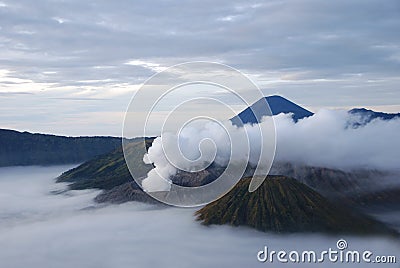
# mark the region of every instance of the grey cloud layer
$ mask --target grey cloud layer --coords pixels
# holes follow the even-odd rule
[[[63,98],[114,98],[113,104],[99,103],[100,109],[124,111],[133,89],[128,86],[141,84],[159,68],[186,61],[205,60],[226,63],[246,73],[268,94],[278,93],[309,107],[334,106],[354,106],[399,105],[400,37],[397,33],[400,28],[400,4],[397,0],[379,1],[321,1],[313,0],[291,1],[187,1],[122,1],[114,2],[106,1],[0,0],[0,97],[11,113],[22,114],[19,110],[11,109],[20,106],[27,98],[11,94],[15,92],[35,92],[42,98],[52,97]],[[84,115],[87,111],[85,106],[74,105],[67,107],[53,98],[57,111],[50,109],[45,113],[64,115],[72,108]],[[32,117],[23,122],[12,124],[0,122],[4,126],[14,126],[24,130]],[[94,122],[87,122],[87,128],[76,131],[83,134],[93,133]],[[109,126],[107,131],[98,134],[119,135],[120,129]],[[37,119],[44,127],[35,131],[52,132],[52,128]],[[7,70],[6,74],[2,76],[2,70]],[[117,107],[121,102],[125,106]],[[36,115],[29,112],[23,114]]]
[[[323,2],[319,1],[272,1],[260,3],[212,1],[192,2],[169,2],[159,1],[151,4],[144,2],[121,1],[117,3],[106,1],[41,1],[4,2],[6,6],[0,9],[3,55],[0,62],[4,67],[18,71],[18,75],[31,77],[41,71],[61,71],[59,75],[45,75],[36,79],[69,83],[83,79],[98,79],[106,74],[111,79],[121,80],[132,79],[132,69],[122,64],[130,59],[152,59],[169,65],[178,59],[189,60],[196,58],[220,60],[240,68],[258,71],[289,68],[311,71],[316,75],[340,75],[344,73],[359,73],[368,72],[390,76],[398,73],[400,62],[399,36],[395,34],[400,26],[400,7],[398,1],[350,1]],[[134,68],[135,76],[147,76],[150,70]],[[96,66],[116,66],[116,68],[93,69]]]

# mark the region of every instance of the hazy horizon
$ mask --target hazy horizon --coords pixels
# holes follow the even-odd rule
[[[72,137],[103,136],[118,137],[122,137],[122,122],[121,124],[121,128],[120,133],[115,132],[115,135],[113,135],[105,134],[105,135],[93,133],[87,134],[83,133],[79,134],[80,133],[69,134],[66,132],[45,131],[35,131],[31,130],[28,128],[20,127],[22,128],[9,128],[1,126],[0,129],[4,129],[13,130],[21,132],[29,132],[33,134],[42,134],[62,136]],[[313,110],[308,109],[310,111],[314,113],[316,113],[321,110],[344,111],[349,111],[350,109],[357,108],[362,108],[371,109],[376,112],[395,113],[400,113],[400,107],[399,105],[399,110],[392,110],[395,108],[391,108],[388,110],[379,110],[380,106],[376,107],[375,106],[369,107],[354,107],[350,106],[345,108],[343,107],[319,107],[319,109]],[[245,110],[246,107],[242,105],[241,108]],[[141,137],[141,135],[138,135],[134,137]],[[302,107],[307,109],[308,108],[303,106]]]

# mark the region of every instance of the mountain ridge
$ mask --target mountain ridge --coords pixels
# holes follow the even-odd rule
[[[76,137],[55,135],[51,134],[32,133],[25,131],[19,131],[8,129],[0,129],[0,166],[33,165],[77,164],[109,152],[119,147],[122,141],[122,137],[102,136],[80,136]],[[277,95],[272,95],[260,99],[251,106],[246,108],[236,116],[230,119],[232,123],[237,126],[242,126],[244,122],[253,124],[260,122],[262,116],[268,115],[269,111],[265,107],[267,101],[271,109],[271,114],[276,115],[280,113],[292,113],[292,117],[295,122],[302,119],[313,115],[313,113],[285,98]],[[395,113],[391,114],[369,110],[365,108],[355,108],[347,112],[353,115],[359,115],[359,118],[350,123],[354,127],[358,127],[364,125],[377,118],[388,120],[400,118],[400,113]],[[250,107],[254,108],[256,112],[255,115]]]
[[[281,113],[292,113],[292,119],[296,122],[299,120],[313,115],[313,113],[300,106],[293,102],[281,96],[277,95],[272,95],[260,99],[245,109],[236,116],[230,119],[234,125],[241,126],[248,123],[253,124],[260,123],[263,116],[277,115]],[[266,104],[268,104],[270,111],[267,108]]]
[[[116,137],[104,137],[100,136],[86,137],[72,137],[53,135],[49,134],[31,133],[26,131],[22,132],[8,129],[0,129],[0,166],[50,165],[61,164],[71,164],[80,163],[95,157],[109,152],[121,145],[123,139]]]
[[[398,119],[400,118],[400,113],[389,113],[379,112],[372,110],[364,108],[354,108],[350,110],[349,109],[348,113],[359,118],[355,118],[356,120],[351,124],[355,127],[357,127],[365,125],[376,119],[384,120],[387,121],[391,120]]]

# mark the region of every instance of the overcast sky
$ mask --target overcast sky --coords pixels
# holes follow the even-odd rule
[[[280,94],[314,111],[324,107],[346,108],[363,106],[389,112],[400,111],[400,4],[399,0],[375,1],[358,0],[316,1],[151,1],[78,1],[44,0],[30,1],[0,0],[0,128],[9,128],[39,132],[73,135],[121,135],[123,115],[132,95],[148,77],[171,65],[187,61],[201,60],[219,62],[230,65],[246,74],[267,94]]]

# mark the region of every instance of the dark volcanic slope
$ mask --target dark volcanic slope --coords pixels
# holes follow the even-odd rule
[[[241,225],[249,226],[262,231],[283,232],[317,232],[371,234],[380,233],[389,233],[393,232],[381,223],[352,210],[336,206],[321,195],[307,186],[291,178],[280,176],[271,176],[254,193],[248,193],[248,187],[251,179],[247,178],[242,180],[227,194],[218,200],[213,202],[196,212],[198,219],[207,225],[212,224],[228,224],[236,226]]]
[[[392,177],[399,175],[375,170],[357,170],[349,172],[340,170],[320,167],[312,167],[287,163],[274,163],[274,164],[269,174],[276,175],[282,175],[294,178],[310,187],[330,200],[343,203],[349,205],[368,210],[371,208],[393,209],[400,210],[400,186],[393,185],[389,188],[384,184],[387,179],[392,180]]]
[[[108,154],[100,156],[96,158],[86,162],[81,165],[62,174],[57,180],[57,182],[71,182],[70,187],[72,189],[82,189],[95,188],[108,190],[125,183],[133,181],[125,161],[122,147],[120,147]],[[142,141],[137,141],[131,143],[128,149],[132,157],[132,161],[136,163],[139,176],[145,176],[152,167],[151,165],[146,165],[142,160],[146,149]],[[140,188],[136,184],[136,189]]]
[[[114,203],[118,204],[130,201],[134,201],[147,203],[152,204],[163,204],[158,201],[138,188],[137,184],[133,180],[132,182],[128,182],[121,185],[117,186],[110,190],[104,191],[97,196],[96,195],[95,201],[99,203]]]
[[[360,116],[360,120],[362,120],[355,126],[359,125],[363,125],[375,119],[388,120],[396,119],[400,118],[400,113],[388,113],[378,112],[371,110],[363,108],[355,108],[349,111],[349,113],[353,115],[357,115]]]
[[[107,153],[121,145],[121,138],[113,137],[70,137],[30,133],[4,129],[0,129],[0,166],[31,165],[49,165],[58,164],[79,163],[90,159],[96,156]]]
[[[110,190],[117,186],[124,185],[130,187],[114,189],[113,194],[108,196],[110,200],[106,200],[105,195],[99,201],[121,202],[121,199],[116,200],[116,192],[119,191],[133,189],[141,189],[133,179],[126,164],[122,148],[121,147],[109,153],[86,162],[79,166],[64,173],[57,178],[57,182],[70,182],[70,188],[75,190],[93,188],[106,190]],[[215,179],[219,174],[223,172],[224,168],[213,167],[196,173],[180,172],[170,179],[175,183],[184,186],[199,186],[209,183]],[[153,167],[152,165],[146,165],[143,161],[143,156],[146,151],[145,144],[141,141],[132,141],[127,149],[131,156],[130,160],[134,162],[136,166],[137,177],[145,177]],[[121,191],[121,196],[125,196],[124,201],[132,201],[136,200],[136,195],[127,195]],[[152,139],[147,139],[147,146],[150,146]]]
[[[260,122],[262,117],[270,115],[268,111],[265,110],[265,102],[267,102],[270,108],[272,115],[277,115],[281,113],[291,113],[294,121],[296,122],[300,119],[314,115],[313,113],[294,103],[280,96],[269,96],[259,100],[244,110],[236,116],[231,119],[231,120],[234,125],[241,126],[247,123],[255,124]]]
[[[396,202],[396,192],[390,193],[381,189],[372,194],[370,187],[372,181],[379,181],[384,174],[375,171],[355,172],[345,172],[338,170],[323,168],[301,166],[284,163],[274,163],[271,173],[277,175],[282,175],[295,178],[299,181],[304,183],[331,200],[340,201],[350,205],[365,207],[374,205],[387,206]],[[70,189],[85,189],[92,188],[108,190],[114,189],[113,194],[105,195],[97,201],[108,202],[124,202],[137,200],[135,195],[124,194],[123,190],[136,189],[141,189],[133,180],[126,165],[121,147],[110,153],[100,156],[64,173],[58,178],[57,182],[70,182]],[[217,177],[224,169],[213,166],[205,170],[196,173],[180,172],[171,178],[174,183],[184,186],[199,186],[209,183]],[[133,141],[130,148],[130,152],[132,155],[132,160],[136,165],[139,176],[144,177],[152,167],[151,165],[145,165],[142,160],[146,149],[143,142]],[[131,183],[128,188],[113,188],[127,183]],[[121,191],[121,195],[125,198],[117,198],[117,191]],[[148,146],[150,146],[152,139],[147,139]],[[365,196],[366,185],[369,195]],[[252,174],[250,170],[246,176],[250,176]]]

